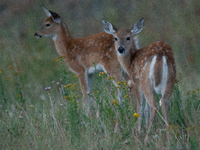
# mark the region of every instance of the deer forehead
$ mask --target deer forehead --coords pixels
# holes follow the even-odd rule
[[[52,20],[52,16],[48,16],[50,17],[47,17],[43,23],[44,26],[46,23],[52,23],[50,24],[54,23],[53,18]]]
[[[132,33],[131,34],[131,30],[124,29],[121,29],[117,30],[114,34],[114,36],[122,39],[126,39],[126,37],[131,37]]]

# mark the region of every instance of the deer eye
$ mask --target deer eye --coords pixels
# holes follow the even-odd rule
[[[130,37],[126,37],[126,40],[129,41],[130,39]]]
[[[48,24],[48,23],[44,26],[49,27],[50,27],[51,24]]]
[[[118,40],[115,36],[114,40],[117,41]]]

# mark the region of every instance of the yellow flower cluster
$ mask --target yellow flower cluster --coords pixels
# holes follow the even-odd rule
[[[124,98],[127,98],[128,96],[129,95],[125,95]]]
[[[72,90],[74,90],[77,85],[75,82],[75,84],[69,83],[70,84],[64,85],[64,89],[65,87],[66,89],[70,87],[71,87]]]
[[[74,75],[74,78],[79,78],[79,76],[78,75]]]
[[[139,117],[141,116],[137,113],[134,113],[134,116],[138,118]]]
[[[18,93],[17,97],[21,97],[20,93],[19,95]]]
[[[68,101],[72,101],[73,100],[73,96],[72,98],[69,94],[69,96],[64,96],[63,98],[67,100]]]
[[[59,61],[64,59],[66,57],[64,56],[60,56],[55,59],[54,60],[55,62],[59,62]],[[66,60],[66,62],[67,62],[67,61]]]
[[[179,83],[179,80],[177,79],[176,78],[175,83]]]
[[[107,80],[115,79],[115,77],[114,76],[111,76],[107,77]]]
[[[118,87],[117,85],[117,89],[120,89],[119,85]]]
[[[64,99],[68,101],[72,101],[77,99],[81,96],[80,95],[79,96],[76,92],[75,95],[71,96],[72,95],[64,96],[63,97]]]
[[[74,84],[70,83],[66,85],[64,85],[64,88],[68,88],[72,86]]]
[[[1,75],[2,71],[0,71],[0,73]]]
[[[196,94],[200,92],[200,88],[197,88],[196,91],[194,90],[187,92],[187,95],[196,95]],[[197,93],[196,92],[197,90]]]
[[[99,76],[101,76],[105,75],[105,72],[101,72],[100,71]]]
[[[122,82],[118,82],[118,85],[127,85],[127,82],[125,81],[120,81]]]
[[[98,91],[94,91],[93,94],[98,94],[100,92]]]
[[[76,83],[72,85],[71,88],[73,91],[77,85]]]
[[[113,105],[119,105],[118,102],[119,101],[114,99],[112,102]]]

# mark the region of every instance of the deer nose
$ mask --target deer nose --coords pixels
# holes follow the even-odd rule
[[[118,49],[119,53],[123,53],[125,51],[123,47],[121,45]]]
[[[41,38],[41,36],[37,34],[37,32],[33,35],[37,38]]]

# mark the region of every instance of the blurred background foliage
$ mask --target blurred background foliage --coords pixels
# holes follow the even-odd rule
[[[159,40],[166,42],[172,46],[177,67],[177,77],[179,80],[180,89],[184,92],[198,87],[200,82],[200,49],[200,31],[199,27],[200,17],[200,0],[178,0],[170,1],[156,0],[152,1],[140,0],[106,0],[108,1],[92,0],[79,1],[77,0],[45,0],[41,1],[37,0],[0,0],[0,69],[2,72],[2,78],[5,95],[7,95],[7,99],[15,98],[18,93],[16,89],[16,83],[20,84],[21,90],[24,98],[33,102],[36,100],[44,98],[44,87],[53,85],[53,81],[59,81],[59,78],[64,76],[63,69],[66,67],[54,60],[58,57],[53,41],[49,38],[35,39],[34,34],[40,27],[46,16],[42,8],[44,7],[58,13],[62,18],[68,27],[71,33],[74,38],[85,37],[96,33],[103,32],[101,21],[103,17],[119,28],[128,28],[142,17],[145,17],[145,26],[143,30],[139,35],[139,43],[140,47],[146,46],[152,42]]]

